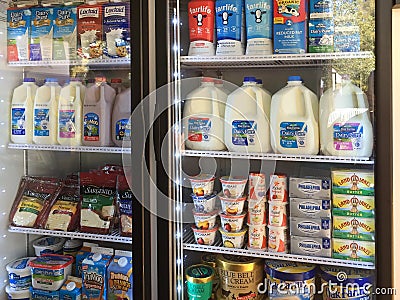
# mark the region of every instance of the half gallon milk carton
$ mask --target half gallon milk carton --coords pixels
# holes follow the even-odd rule
[[[97,4],[91,5],[85,4],[78,6],[78,42],[79,43],[78,52],[79,56],[86,58],[102,58],[103,53],[102,28],[102,4]]]
[[[216,55],[244,55],[244,47],[243,43],[244,33],[241,29],[244,29],[243,4],[243,0],[217,0],[215,3],[216,25],[217,33],[217,46]]]
[[[53,44],[53,13],[54,9],[47,7],[39,7],[37,8],[32,8],[31,26],[30,47],[30,60],[34,61],[47,60],[52,60]]]
[[[215,19],[214,4],[215,6],[214,0],[192,0],[188,2],[189,33],[190,43],[188,55],[199,56],[207,56],[215,54],[214,39],[214,27]]]
[[[80,278],[75,277],[71,276],[68,276],[66,281],[62,287],[59,292],[60,298],[60,300],[79,300],[81,299],[82,287],[82,279]]]
[[[307,16],[308,12],[307,7],[308,0],[274,0],[274,53],[279,54],[292,54],[305,53],[307,49],[307,41],[306,37],[307,33]]]
[[[75,276],[81,278],[82,276],[82,263],[85,258],[89,255],[94,247],[98,247],[100,245],[96,244],[87,242],[85,242],[84,241],[83,246],[78,252],[76,255],[76,259],[75,261],[76,265],[75,272],[76,270]]]
[[[273,26],[272,22],[273,8],[273,4],[272,0],[246,0],[245,3],[246,27],[247,33],[247,40],[246,55],[268,55],[272,54],[272,36]]]
[[[130,53],[130,3],[109,3],[104,5],[103,30],[103,40],[107,44],[105,45],[104,54],[109,57],[116,58],[125,57],[129,57]]]
[[[334,38],[334,31],[333,8],[333,0],[310,0],[310,4],[309,37],[308,36],[309,43],[308,48],[309,52],[314,53],[322,52],[323,53],[329,52],[333,52]]]
[[[77,6],[64,6],[62,7],[55,7],[53,13],[53,56],[53,60],[69,60],[76,59],[77,45]]]
[[[107,291],[108,299],[120,299],[133,300],[133,285],[132,252],[116,250],[115,255],[110,264],[107,271],[108,285]]]
[[[25,61],[29,59],[29,41],[30,27],[31,11],[28,9],[19,9],[11,8],[7,10],[7,53],[9,62],[14,61]]]

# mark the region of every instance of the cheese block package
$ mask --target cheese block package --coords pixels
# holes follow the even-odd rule
[[[80,196],[79,185],[72,186],[64,185],[59,194],[54,204],[51,208],[45,224],[45,229],[67,231],[71,231],[75,230],[77,226],[79,221],[80,203]]]
[[[34,178],[26,177],[21,179],[20,188],[15,199],[10,215],[10,221],[13,226],[37,228],[43,221],[43,217],[47,215],[49,210],[59,193],[61,186],[59,182],[45,181]]]
[[[118,176],[117,191],[117,200],[119,215],[120,234],[123,236],[132,236],[132,209],[133,195],[125,176]]]
[[[81,210],[80,227],[81,231],[85,232],[103,234],[109,234],[114,225],[115,217],[116,184],[117,174],[106,174],[98,172],[80,172],[80,186],[82,206]]]

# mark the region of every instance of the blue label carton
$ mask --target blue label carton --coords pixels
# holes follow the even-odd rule
[[[68,276],[67,280],[62,287],[59,292],[60,296],[60,300],[79,300],[81,299],[82,289],[82,279],[80,278],[75,277],[71,276]]]
[[[54,28],[53,33],[53,60],[63,60],[76,59],[77,53],[77,6],[64,6],[54,8],[53,15],[53,24]]]
[[[333,0],[310,0],[309,10],[310,14],[310,19],[317,18],[333,18]]]
[[[52,60],[53,35],[53,8],[48,8],[40,7],[38,8],[32,8],[31,28],[30,45],[30,61]]]
[[[8,61],[27,61],[29,58],[29,41],[30,29],[31,11],[28,9],[17,9],[11,8],[7,10],[7,49]]]
[[[310,53],[326,53],[334,51],[334,24],[333,19],[327,18],[323,19],[309,19],[309,44],[308,49]]]
[[[334,52],[360,52],[360,31],[358,26],[335,26],[334,43]]]
[[[116,251],[115,255],[110,264],[108,268],[107,274],[108,282],[108,299],[120,299],[133,300],[133,289],[132,256],[132,252],[122,251]]]
[[[60,300],[60,296],[59,291],[47,291],[43,290],[35,289],[32,287],[30,287],[31,298],[29,299],[34,300]]]
[[[85,258],[90,254],[93,247],[97,247],[99,245],[97,244],[84,242],[83,245],[83,246],[80,250],[76,255],[75,262],[76,262],[75,271],[75,276],[81,278],[82,276],[82,263]]]

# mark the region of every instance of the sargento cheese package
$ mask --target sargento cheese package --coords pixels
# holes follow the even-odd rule
[[[80,172],[80,179],[81,205],[80,231],[85,232],[103,234],[109,234],[111,231],[114,225],[116,209],[115,205],[116,201],[116,186],[117,174],[107,174],[100,172]]]
[[[119,222],[120,234],[123,236],[132,236],[132,209],[133,195],[125,176],[118,176],[117,187],[117,201],[119,216]]]
[[[14,226],[36,228],[43,222],[43,218],[48,214],[50,208],[53,204],[61,189],[61,184],[59,180],[54,178],[47,178],[50,180],[44,180],[37,178],[25,176],[21,180],[19,187],[10,215],[10,223]]]

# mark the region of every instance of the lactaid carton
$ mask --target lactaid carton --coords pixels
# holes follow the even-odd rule
[[[89,5],[90,4],[79,5],[77,11],[78,17],[78,53],[81,57],[90,59],[95,58],[102,58],[104,45],[103,44],[102,24],[103,12],[103,8],[101,4]]]

